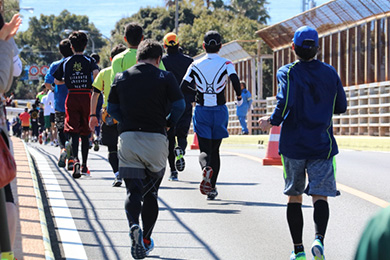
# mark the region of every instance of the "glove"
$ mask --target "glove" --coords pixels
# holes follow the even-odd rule
[[[237,106],[240,106],[244,103],[243,102],[242,98],[238,99],[237,100]]]

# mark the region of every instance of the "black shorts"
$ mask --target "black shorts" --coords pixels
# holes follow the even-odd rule
[[[28,126],[23,126],[23,131],[29,131],[30,129],[30,127]]]
[[[119,133],[117,128],[117,124],[109,126],[104,123],[102,125],[102,131],[101,136],[102,134],[101,140],[103,145],[110,146],[117,146]]]
[[[50,115],[50,123],[55,123],[55,115],[56,114],[52,113]]]

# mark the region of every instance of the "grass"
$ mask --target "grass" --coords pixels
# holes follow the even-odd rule
[[[336,136],[336,140],[340,149],[358,150],[369,151],[390,151],[390,137],[382,137],[360,136]],[[256,148],[260,145],[267,146],[269,137],[269,135],[230,135],[230,137],[223,140],[222,147],[236,148],[240,147],[251,148]],[[193,135],[188,135],[188,143],[190,146],[193,142]]]

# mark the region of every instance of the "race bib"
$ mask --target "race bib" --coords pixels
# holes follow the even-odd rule
[[[217,106],[217,95],[215,94],[206,94],[205,92],[204,97],[204,106],[212,107],[213,106]]]

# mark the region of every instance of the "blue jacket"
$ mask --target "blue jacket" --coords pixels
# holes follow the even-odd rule
[[[347,104],[346,96],[338,74],[332,66],[317,60],[313,60],[308,62],[300,61],[296,61],[280,68],[277,73],[278,86],[277,103],[276,107],[271,117],[271,125],[282,125],[279,146],[279,153],[293,159],[325,159],[330,158],[338,153],[338,148],[333,133],[333,126],[332,115],[346,112]]]
[[[250,108],[252,103],[252,99],[251,94],[247,89],[242,89],[241,94],[241,95],[243,102],[241,106],[237,106],[237,116],[246,116],[247,113]]]

